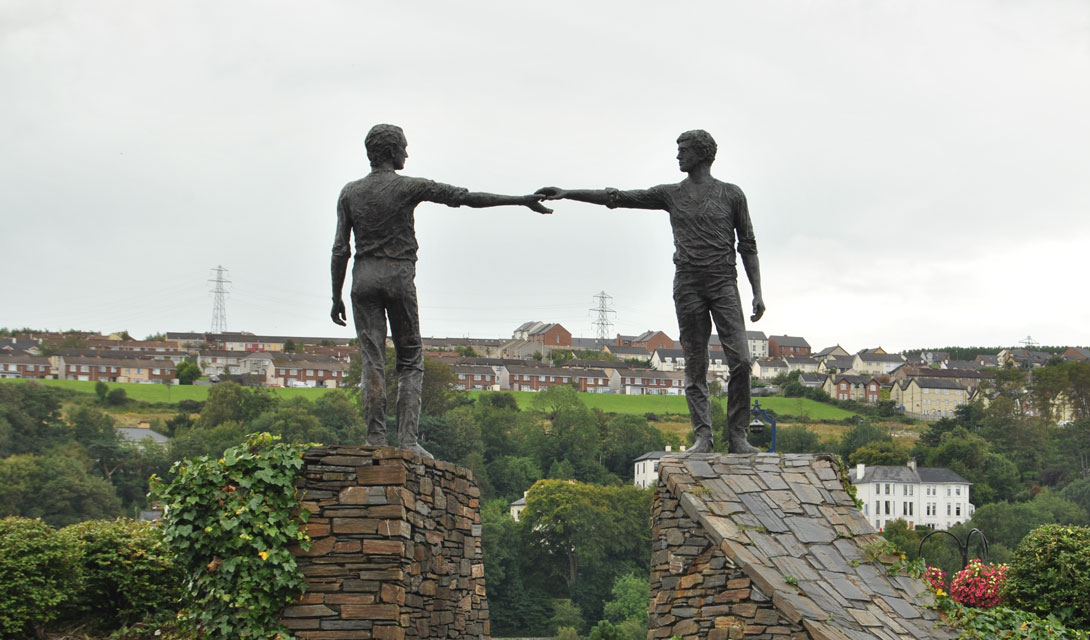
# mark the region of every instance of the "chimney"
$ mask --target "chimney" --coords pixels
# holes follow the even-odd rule
[[[916,460],[914,457],[910,457],[908,461],[907,465],[913,472],[917,471],[917,467]]]
[[[860,462],[856,466],[856,480],[857,482],[861,481],[865,473],[865,463]]]

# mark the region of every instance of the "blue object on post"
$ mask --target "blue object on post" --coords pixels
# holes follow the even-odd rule
[[[763,430],[762,419],[771,425],[771,440],[768,452],[776,452],[777,448],[777,425],[776,420],[769,415],[766,410],[760,407],[759,400],[755,399],[751,413],[754,417],[754,421],[749,424],[749,431],[754,432],[759,432]]]

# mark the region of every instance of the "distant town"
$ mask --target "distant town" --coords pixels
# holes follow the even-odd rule
[[[0,342],[0,379],[47,379],[166,384],[179,384],[178,366],[185,361],[197,365],[201,378],[197,383],[209,384],[228,379],[251,386],[336,388],[346,386],[352,359],[358,352],[352,340],[343,338],[257,335],[245,332],[169,332],[138,341],[128,335],[75,331],[60,333],[4,330]],[[838,345],[815,351],[804,337],[746,332],[754,384],[760,388],[790,377],[805,387],[823,390],[831,399],[873,403],[890,400],[904,415],[927,420],[952,417],[958,407],[979,397],[981,384],[992,370],[1007,368],[1033,369],[1055,361],[1089,361],[1090,349],[1074,346],[1048,351],[1026,346],[976,354],[972,359],[955,359],[946,351],[887,352],[880,347],[866,348],[853,353]],[[561,324],[533,321],[515,327],[510,338],[423,338],[424,356],[451,366],[459,390],[540,391],[556,385],[570,385],[583,392],[634,395],[684,395],[685,356],[679,343],[663,331],[649,330],[637,335],[618,335],[610,339],[575,338]],[[717,337],[712,335],[709,351],[709,382],[725,385],[729,371]],[[1062,398],[1048,413],[1062,422],[1071,418]]]

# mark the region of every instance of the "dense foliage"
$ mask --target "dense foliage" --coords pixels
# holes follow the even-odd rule
[[[302,455],[310,444],[289,445],[278,442],[278,437],[263,434],[249,437],[244,444],[226,450],[222,458],[201,457],[176,463],[172,469],[176,477],[168,484],[155,483],[155,492],[164,505],[164,535],[185,574],[186,607],[180,619],[208,639],[234,640],[243,638],[264,639],[280,634],[281,639],[291,637],[289,632],[275,621],[277,612],[304,592],[305,582],[288,547],[296,545],[309,549],[309,540],[302,526],[308,514],[297,509],[298,503],[293,481],[302,464]]]
[[[1006,594],[1013,606],[1044,615],[1053,615],[1067,625],[1082,629],[1090,629],[1090,528],[1056,525],[1045,525],[1035,530],[1023,539],[1018,546],[1011,563]]]
[[[37,632],[61,614],[60,606],[74,596],[81,586],[81,573],[79,569],[79,550],[62,537],[53,529],[41,521],[15,517],[0,519],[0,593],[0,638],[25,638]]]
[[[161,528],[150,523],[124,519],[110,520],[92,520],[69,526],[60,531],[60,536],[71,549],[78,550],[80,571],[84,577],[82,589],[65,607],[69,616],[102,629],[114,629],[140,620],[158,611],[172,610],[180,599],[183,574],[174,563],[174,556],[166,545]]]

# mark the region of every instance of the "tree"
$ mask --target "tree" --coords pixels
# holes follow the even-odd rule
[[[118,387],[110,390],[106,397],[106,403],[110,406],[120,406],[128,402],[127,393],[124,388]]]
[[[520,523],[524,528],[541,575],[560,579],[567,593],[591,620],[600,618],[602,603],[617,577],[636,571],[649,573],[651,491],[629,486],[602,486],[558,480],[541,480],[530,489]]]
[[[489,587],[489,611],[493,634],[500,636],[512,636],[522,634],[542,636],[549,632],[548,622],[553,610],[549,597],[538,586],[530,584],[527,578],[536,575],[535,569],[530,563],[525,549],[524,530],[509,514],[507,500],[488,500],[481,509],[482,534],[481,538],[486,583]]]
[[[611,590],[612,599],[605,603],[603,610],[606,619],[615,623],[619,623],[632,619],[640,621],[645,627],[648,623],[650,592],[649,576],[637,573],[631,573],[617,578]]]
[[[312,404],[310,411],[320,424],[330,429],[336,434],[336,439],[328,444],[358,444],[364,441],[366,430],[361,417],[358,406],[353,402],[346,391],[336,391],[325,393],[317,397]]]
[[[66,440],[68,435],[61,419],[59,395],[55,389],[50,389],[34,381],[23,384],[0,384],[0,457],[28,453],[41,453]]]
[[[869,465],[903,466],[907,463],[911,453],[907,447],[891,440],[872,442],[859,448],[848,457],[849,464],[854,465],[862,462]]]
[[[1054,492],[1046,489],[1042,491],[1030,501],[1011,503],[1001,502],[983,505],[974,512],[969,524],[985,532],[990,542],[998,543],[1010,548],[1015,548],[1028,533],[1037,527],[1045,524],[1086,525],[1088,517],[1086,511],[1076,504],[1064,499]]]
[[[777,429],[777,446],[778,452],[787,453],[815,453],[820,452],[824,449],[818,435],[804,426],[784,426]]]
[[[94,389],[100,403],[105,404],[109,390],[109,386],[103,381],[99,380],[100,381],[96,381]]]
[[[320,423],[310,412],[311,403],[303,397],[296,397],[282,403],[274,410],[264,412],[250,423],[246,430],[253,432],[265,432],[280,436],[285,443],[298,444],[312,442],[322,444],[340,444],[334,431]]]
[[[105,479],[110,481],[114,473],[124,464],[128,453],[116,431],[112,417],[96,409],[81,406],[70,415],[72,433],[76,441],[83,445]]]
[[[1067,485],[1060,493],[1060,497],[1077,505],[1087,512],[1090,518],[1090,478],[1082,478]]]
[[[634,473],[633,460],[641,455],[650,451],[662,451],[666,444],[661,431],[649,425],[645,417],[625,414],[613,416],[604,426],[601,433],[601,446],[600,461],[607,470],[624,479],[631,480]]]
[[[186,359],[179,363],[176,368],[176,376],[181,385],[190,385],[202,375],[202,373],[198,365]]]
[[[866,421],[861,421],[843,434],[840,441],[839,452],[844,459],[848,459],[856,450],[865,445],[875,442],[887,442],[893,440],[888,429],[870,423]]]
[[[17,455],[0,460],[0,515],[18,515],[30,518],[40,518],[50,526],[61,527],[88,519],[112,518],[119,515],[121,506],[113,487],[104,479],[91,475],[88,471],[92,464],[76,450],[48,456]]]
[[[937,447],[922,447],[918,444],[913,452],[921,466],[942,467],[950,469],[972,482],[973,502],[979,505],[1012,498],[1021,486],[1018,468],[1003,455],[995,452],[987,441],[978,435],[972,434],[962,427],[958,426],[944,434]]]
[[[283,347],[283,351],[287,353],[291,353],[296,351],[296,345],[293,339],[289,338],[285,340]]]
[[[510,501],[518,498],[537,481],[544,477],[543,471],[531,457],[501,456],[486,465],[489,479],[496,496]]]

